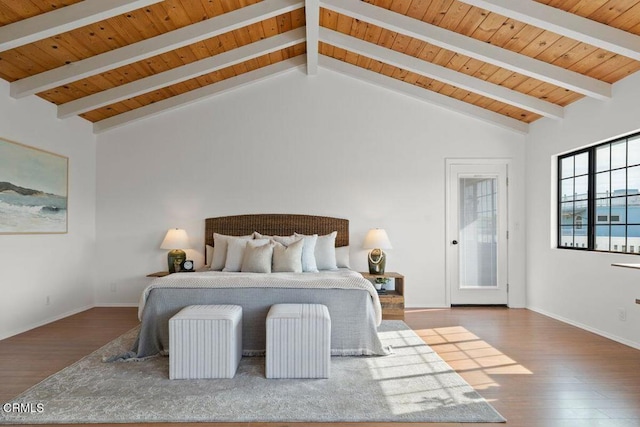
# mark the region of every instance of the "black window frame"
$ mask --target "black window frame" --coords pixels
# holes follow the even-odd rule
[[[629,226],[640,228],[640,217],[634,222],[630,221],[629,214],[630,198],[634,196],[640,197],[640,188],[631,188],[638,191],[630,194],[628,169],[635,167],[640,167],[640,163],[629,164],[629,140],[638,140],[640,132],[631,134],[619,137],[585,148],[563,154],[557,157],[557,234],[556,247],[560,249],[589,251],[635,255],[640,255],[640,245],[629,245]],[[597,159],[596,154],[599,148],[609,145],[610,147],[623,141],[625,142],[625,166],[615,168],[611,161],[613,150],[609,149],[609,162],[608,169],[597,170]],[[588,154],[587,173],[576,175],[575,162],[570,176],[563,178],[562,163],[564,159],[578,156],[584,153]],[[576,213],[576,178],[582,178],[587,176],[587,187],[586,208],[587,220],[584,221],[584,213]],[[599,173],[603,178],[605,173],[608,173],[609,190],[605,196],[597,194],[596,177]],[[597,248],[597,227],[608,227],[608,249]],[[611,178],[613,172],[625,170],[624,178],[625,182],[624,190],[612,189]],[[563,223],[563,203],[573,203],[573,210],[571,224]],[[563,181],[572,179],[573,185],[573,194],[570,200],[563,200]],[[581,230],[586,227],[587,247],[576,246],[576,238],[576,230]],[[614,226],[619,227],[624,227],[624,244],[613,244],[613,237],[618,237],[612,231]],[[562,237],[563,226],[572,229],[572,241],[571,246],[563,246]],[[624,201],[624,210],[618,214],[614,213],[612,206],[621,206],[617,201]],[[608,204],[609,208],[606,213],[598,212],[598,205]],[[637,249],[639,252],[627,252],[630,248]],[[604,225],[601,218],[606,214],[607,218]],[[624,216],[624,222],[620,223],[621,216]],[[616,216],[618,221],[612,221]],[[576,222],[579,217],[581,222]],[[582,202],[584,198],[577,201]]]

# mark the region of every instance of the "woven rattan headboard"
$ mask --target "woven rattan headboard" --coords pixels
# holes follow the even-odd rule
[[[349,246],[349,220],[345,219],[329,217],[305,215],[279,214],[253,214],[211,218],[205,219],[205,240],[207,245],[214,246],[213,237],[214,233],[237,236],[248,235],[255,231],[267,235],[289,236],[296,232],[302,234],[313,234],[324,235],[337,230],[336,247]]]

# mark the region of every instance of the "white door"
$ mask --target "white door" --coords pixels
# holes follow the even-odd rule
[[[507,208],[507,164],[462,164],[450,163],[448,172],[447,209],[447,273],[450,305],[506,305],[508,301],[508,282],[507,253],[508,231]]]

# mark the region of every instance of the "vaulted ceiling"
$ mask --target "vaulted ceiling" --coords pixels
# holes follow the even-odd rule
[[[36,95],[56,105],[60,119],[78,115],[93,123],[95,132],[101,132],[298,68],[313,76],[322,67],[525,134],[531,123],[544,117],[562,121],[564,107],[586,96],[604,101],[612,97],[611,85],[640,69],[640,0],[205,0],[0,0],[0,78],[10,82],[10,95],[15,98]]]

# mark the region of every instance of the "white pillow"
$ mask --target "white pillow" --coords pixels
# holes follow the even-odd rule
[[[246,236],[233,236],[225,235],[214,233],[214,247],[212,259],[209,264],[211,270],[215,270],[220,271],[225,267],[228,248],[228,241],[231,239],[238,239],[251,240],[254,234]]]
[[[210,267],[212,262],[214,250],[214,247],[210,245],[206,245],[205,258],[205,263],[207,267]]]
[[[336,258],[336,263],[338,268],[350,268],[350,250],[349,246],[343,246],[335,248]]]
[[[275,240],[273,250],[273,265],[272,272],[291,272],[302,273],[302,253],[304,245],[304,239],[298,239],[287,246]]]
[[[315,248],[315,256],[317,268],[319,270],[337,270],[335,243],[337,235],[337,230],[327,235],[318,236]]]
[[[242,238],[232,238],[228,240],[228,245],[225,265],[222,271],[229,272],[237,272],[241,271],[245,250],[248,245],[252,245],[254,247],[261,246],[269,243],[269,239],[250,240]]]
[[[318,268],[316,262],[315,252],[316,244],[318,236],[314,234],[315,235],[308,236],[295,233],[295,238],[302,238],[304,242],[302,254],[302,266],[303,272],[318,272]]]
[[[272,243],[269,243],[257,246],[252,245],[251,242],[246,244],[241,269],[242,272],[262,273],[271,273],[272,269],[272,258],[274,250]]]

